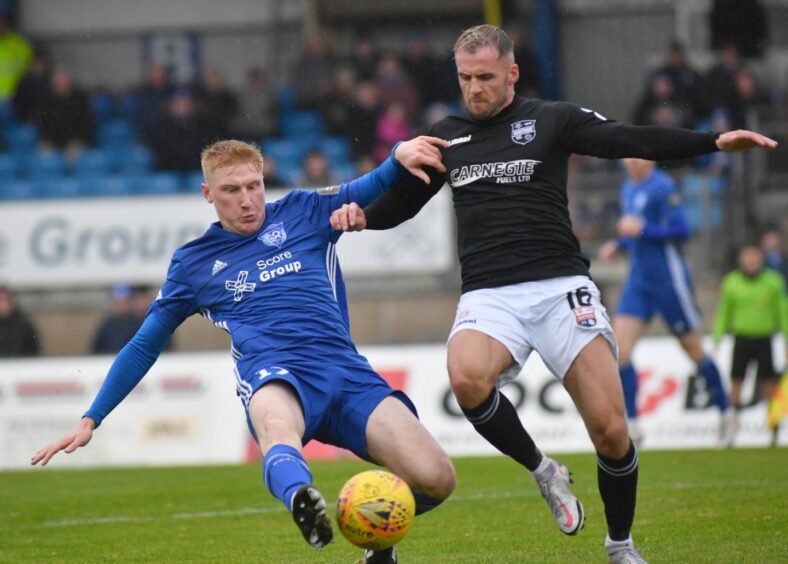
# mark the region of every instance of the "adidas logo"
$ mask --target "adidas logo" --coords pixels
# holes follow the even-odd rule
[[[218,260],[216,260],[213,266],[212,271],[212,275],[215,275],[221,271],[229,265],[225,262]]]

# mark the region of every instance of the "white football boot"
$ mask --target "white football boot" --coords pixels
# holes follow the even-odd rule
[[[563,465],[545,456],[541,464],[532,474],[543,496],[550,506],[554,518],[561,532],[567,535],[574,535],[584,526],[584,511],[581,502],[574,496],[569,487],[573,482],[569,470]]]
[[[634,546],[631,536],[627,539],[623,541],[614,541],[608,536],[606,536],[605,543],[605,547],[608,557],[608,564],[648,564],[645,560]]]

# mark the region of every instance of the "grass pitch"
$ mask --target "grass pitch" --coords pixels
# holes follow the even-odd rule
[[[57,470],[57,457],[48,468],[21,472],[0,472],[0,562],[167,562],[356,562],[362,552],[345,541],[338,532],[334,543],[319,553],[306,545],[284,508],[264,490],[259,465],[240,466],[74,470]],[[788,562],[788,448],[641,453],[640,490],[633,537],[648,562]],[[455,459],[459,484],[454,496],[435,511],[419,517],[399,548],[401,562],[443,563],[514,562],[605,562],[603,509],[596,487],[596,465],[593,455],[561,455],[557,457],[574,471],[576,491],[587,511],[586,527],[576,538],[561,535],[529,475],[513,462],[501,457]],[[362,462],[352,460],[312,464],[315,482],[331,503],[347,477],[371,466]]]

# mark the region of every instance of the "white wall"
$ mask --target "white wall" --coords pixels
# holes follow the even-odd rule
[[[229,352],[163,355],[145,379],[103,423],[90,445],[77,453],[56,458],[53,466],[154,465],[232,463],[255,459],[255,448],[246,429],[242,406],[237,397]],[[74,357],[0,362],[0,468],[24,468],[35,451],[72,429],[93,398],[112,359],[108,357]],[[708,405],[709,399],[702,386],[690,386],[694,368],[673,338],[644,338],[635,350],[634,361],[642,377],[639,404],[643,411],[640,420],[645,436],[642,449],[682,449],[713,448],[717,443],[719,412]],[[460,413],[451,393],[445,370],[445,345],[362,347],[360,351],[389,383],[406,391],[416,405],[423,423],[452,456],[496,454],[493,448],[482,439]],[[532,355],[519,378],[503,390],[513,401],[527,429],[545,453],[590,452],[592,447],[580,418],[565,391],[548,372],[537,355]],[[763,403],[742,411],[736,446],[766,446],[769,440]],[[306,451],[309,458],[331,458],[347,455],[338,449],[311,442]],[[724,375],[730,362],[731,343],[726,340],[717,357]],[[781,444],[788,442],[788,428],[782,428]],[[776,359],[783,355],[781,345],[774,350]],[[745,400],[751,391],[745,386]]]

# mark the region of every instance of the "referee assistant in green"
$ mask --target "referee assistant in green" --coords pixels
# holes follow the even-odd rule
[[[757,362],[757,379],[762,397],[770,404],[775,394],[778,373],[773,366],[772,337],[781,330],[784,339],[788,339],[788,302],[782,277],[777,271],[764,267],[764,257],[761,249],[754,245],[741,248],[738,256],[739,268],[725,276],[722,282],[720,300],[713,335],[715,346],[725,333],[732,333],[735,339],[730,375],[732,380],[731,401],[736,411],[740,409],[741,386],[749,365],[753,362]],[[779,421],[776,417],[769,417],[769,426],[772,432],[772,444],[776,441]],[[769,409],[770,415],[775,410]]]

